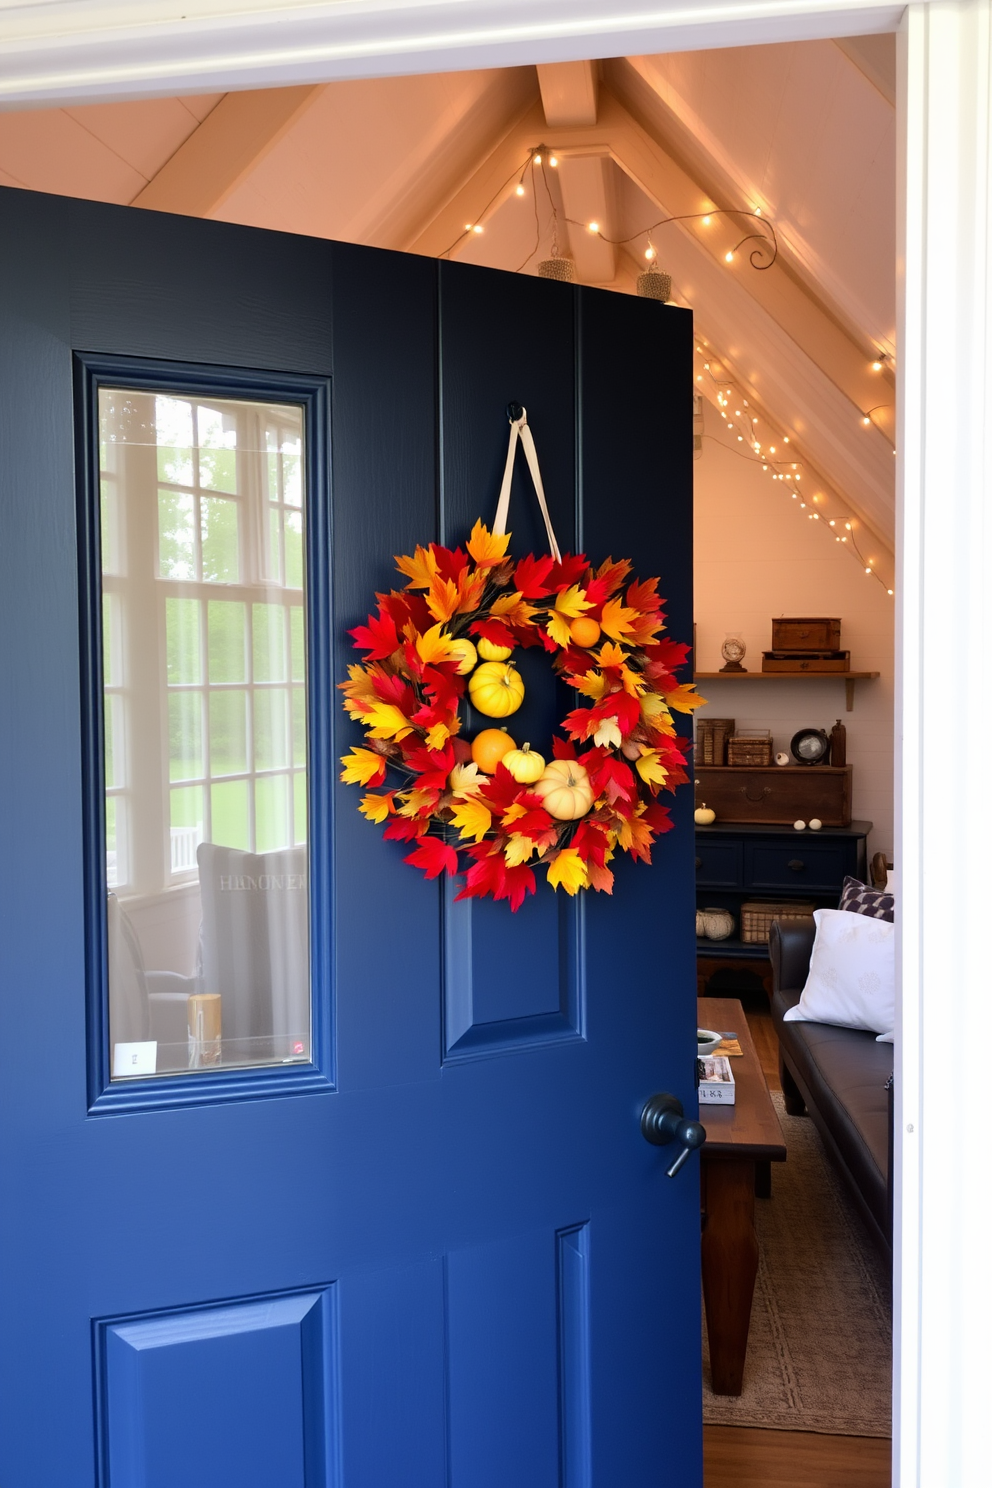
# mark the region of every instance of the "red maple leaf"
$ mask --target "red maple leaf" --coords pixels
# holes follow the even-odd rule
[[[453,581],[457,586],[459,574],[468,566],[468,556],[460,547],[453,550],[431,543],[431,552],[437,562],[439,575],[444,579]]]
[[[524,815],[514,819],[509,829],[516,833],[520,833],[533,839],[552,828],[553,822],[550,815],[542,805],[528,811]]]
[[[598,866],[605,866],[605,856],[608,846],[604,828],[589,818],[581,820],[570,844],[586,863],[594,863]]]
[[[406,842],[415,840],[426,833],[428,826],[427,820],[396,816],[392,818],[384,829],[383,834],[384,839]]]
[[[633,582],[628,588],[626,596],[626,603],[629,607],[647,613],[656,611],[662,602],[657,593],[658,578],[653,578],[648,580]]]
[[[565,554],[559,563],[554,565],[548,577],[548,589],[554,592],[558,592],[578,583],[588,568],[588,561],[584,555]]]
[[[553,740],[553,758],[558,759],[575,760],[578,756],[574,745],[571,740],[555,737]]]
[[[451,876],[457,873],[459,868],[457,854],[452,846],[438,837],[424,836],[415,850],[404,858],[404,862],[420,868],[428,879],[436,879],[444,870]]]
[[[655,834],[662,834],[672,829],[674,825],[669,808],[655,801],[650,801],[647,806],[641,819],[647,823]]]
[[[481,843],[468,850],[469,854],[477,859],[466,875],[465,886],[456,897],[456,901],[476,897],[496,896],[505,888],[506,868],[502,852],[493,852],[490,843]]]
[[[490,641],[495,645],[511,648],[516,644],[515,636],[504,623],[497,619],[489,619],[474,622],[469,628],[471,634],[477,635]]]
[[[612,806],[618,801],[631,802],[637,794],[637,785],[632,771],[626,762],[610,752],[606,752],[605,757],[589,771],[596,796],[604,795]]]
[[[607,595],[611,594],[621,587],[631,568],[630,560],[621,560],[615,563],[610,556],[600,564],[595,574],[595,580],[605,583]]]
[[[516,565],[513,581],[516,589],[526,599],[536,599],[544,597],[549,593],[546,581],[554,565],[554,560],[551,554],[536,558],[531,554],[520,560]]]
[[[504,764],[500,761],[492,778],[486,782],[479,793],[479,797],[500,815],[519,798],[529,804],[530,793],[516,781],[512,777]],[[540,798],[534,797],[533,801],[540,805]]]
[[[519,908],[527,894],[536,892],[536,879],[533,870],[525,864],[506,868],[503,889],[493,897],[497,899],[507,898],[510,903],[511,911],[515,913]]]
[[[377,616],[369,615],[367,624],[358,626],[348,632],[354,638],[356,648],[367,651],[369,660],[384,660],[400,647],[400,639],[393,619],[381,611]]]

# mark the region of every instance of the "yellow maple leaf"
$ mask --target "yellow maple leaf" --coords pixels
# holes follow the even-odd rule
[[[586,600],[586,591],[578,585],[573,585],[558,594],[555,604],[555,608],[558,613],[573,618],[577,618],[584,612],[592,608],[592,603]]]
[[[601,630],[617,642],[632,629],[633,622],[638,618],[639,612],[631,608],[624,606],[620,600],[610,598],[602,606]]]
[[[451,637],[441,629],[443,623],[439,622],[422,634],[418,634],[415,641],[415,648],[421,660],[428,665],[456,659],[457,653],[453,648]]]
[[[490,810],[480,801],[469,797],[452,808],[452,819],[462,839],[473,839],[478,843],[490,829],[492,819]]]
[[[401,739],[413,731],[413,726],[399,708],[395,705],[379,701],[369,706],[363,714],[363,721],[370,737],[385,739]]]
[[[436,574],[431,581],[427,596],[428,609],[435,620],[443,623],[449,620],[457,611],[460,597],[456,584]]]
[[[432,750],[442,750],[448,739],[460,729],[460,719],[455,718],[451,725],[440,722],[432,726],[425,736],[427,747]]]
[[[399,808],[399,814],[409,817],[417,817],[426,807],[433,807],[436,802],[437,794],[435,790],[416,787],[408,791],[399,793],[398,797],[403,803]]]
[[[533,839],[521,833],[513,833],[510,837],[504,852],[504,858],[507,866],[514,867],[526,862],[533,854],[535,846]]]
[[[612,642],[605,642],[597,654],[597,659],[601,667],[619,668],[625,664],[626,652],[619,645]]]
[[[413,556],[398,555],[393,558],[398,570],[409,577],[409,582],[406,587],[414,589],[429,587],[438,570],[436,559],[431,551],[418,545]]]
[[[665,728],[666,724],[671,724],[671,717],[664,698],[658,693],[651,691],[645,691],[641,697],[641,711],[642,717],[646,723],[657,731],[672,732],[671,728]]]
[[[529,808],[518,802],[511,805],[502,815],[502,823],[504,827],[510,826],[512,822],[527,814]]]
[[[344,782],[366,785],[383,770],[383,756],[364,748],[352,747],[350,755],[341,757],[341,762],[344,767],[340,777]]]
[[[642,752],[635,764],[636,771],[647,784],[663,785],[668,776],[668,771],[660,762],[658,751],[642,747]]]
[[[597,702],[604,695],[606,686],[605,680],[599,672],[591,671],[582,676],[570,674],[565,677],[568,684],[581,694]]]
[[[665,694],[665,700],[668,707],[684,713],[690,713],[695,709],[706,704],[706,700],[695,693],[695,683],[682,683],[671,692]]]
[[[547,627],[548,632],[554,641],[561,647],[568,647],[571,643],[571,635],[567,621],[553,611],[549,616]]]
[[[524,600],[520,593],[515,591],[511,594],[498,597],[491,606],[490,614],[495,618],[501,618],[513,625],[525,625],[530,623],[536,611],[535,607]]]
[[[588,875],[585,863],[574,849],[563,849],[548,867],[548,882],[555,890],[560,884],[570,896],[574,896],[579,890],[588,886]]]
[[[359,805],[359,810],[367,819],[376,823],[382,823],[393,811],[391,796],[384,796],[373,793],[369,793],[363,797]]]
[[[593,736],[594,742],[598,747],[608,747],[613,746],[619,748],[622,742],[622,737],[617,717],[613,716],[600,723]]]
[[[477,765],[473,762],[456,764],[450,773],[448,783],[451,790],[455,796],[466,797],[477,794],[485,782],[486,777],[479,772]]]
[[[469,540],[466,545],[468,551],[479,567],[489,567],[501,562],[506,553],[511,534],[499,536],[492,534],[481,520],[476,521]]]

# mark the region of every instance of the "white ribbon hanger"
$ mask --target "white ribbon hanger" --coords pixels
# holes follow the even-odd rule
[[[527,423],[526,409],[520,404],[511,402],[506,408],[510,424],[509,446],[493,529],[493,535],[505,535],[506,529],[514,463],[518,439],[522,444],[545,525],[550,551],[556,562],[561,562],[561,553],[555,536],[546,500],[533,436]]]

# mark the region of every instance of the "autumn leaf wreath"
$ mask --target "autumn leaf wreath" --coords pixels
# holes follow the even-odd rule
[[[536,887],[535,866],[546,868],[548,884],[572,895],[588,887],[611,894],[614,880],[609,864],[619,848],[649,864],[654,838],[672,827],[669,811],[656,797],[686,782],[687,741],[676,735],[671,710],[689,713],[703,701],[674,673],[686,660],[688,646],[659,636],[665,625],[656,579],[628,582],[631,562],[608,558],[595,570],[583,555],[507,557],[509,535],[495,535],[478,520],[464,549],[432,545],[395,560],[407,588],[377,596],[378,612],[350,633],[365,662],[351,666],[342,687],[346,711],[365,729],[365,743],[342,758],[342,780],[370,788],[358,808],[371,821],[385,825],[384,838],[416,845],[404,860],[431,877],[460,872],[459,851],[471,860],[459,898],[507,899],[514,912]],[[517,647],[544,647],[555,670],[585,701],[566,716],[550,762],[500,728],[486,728],[470,741],[463,737],[459,708],[467,692],[476,711],[496,719],[508,718],[520,707],[525,687],[511,655]]]

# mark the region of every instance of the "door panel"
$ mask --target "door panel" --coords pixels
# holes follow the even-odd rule
[[[561,546],[633,558],[641,577],[661,571],[676,638],[690,634],[691,323],[686,313],[628,297],[320,241],[4,191],[8,230],[0,241],[0,478],[9,497],[0,509],[6,719],[0,739],[15,852],[3,855],[5,1034],[0,1051],[3,1218],[0,1234],[0,1479],[20,1488],[248,1487],[280,1452],[279,1484],[349,1488],[585,1488],[699,1482],[698,1190],[691,1164],[674,1184],[637,1124],[644,1099],[667,1088],[693,1110],[694,1005],[690,794],[674,801],[675,831],[658,841],[653,868],[619,862],[615,895],[570,901],[545,889],[514,917],[505,904],[453,903],[450,886],[424,881],[358,812],[335,762],[357,737],[331,689],[353,658],[347,631],[395,579],[391,557],[428,540],[462,542],[476,516],[491,519],[507,441],[506,401],[527,404]],[[103,899],[83,896],[84,871],[105,872],[82,806],[103,788],[91,743],[101,675],[84,624],[95,567],[76,519],[72,356],[80,365],[143,358],[233,397],[264,378],[330,386],[329,467],[310,481],[327,535],[313,561],[330,603],[314,612],[310,676],[326,680],[312,713],[310,838],[315,1058],[304,1069],[203,1072],[111,1087],[99,1053],[105,965],[97,927]],[[529,655],[530,693],[513,729],[545,747],[570,703]],[[518,471],[510,521],[516,555],[546,547],[533,499]],[[59,1430],[43,1429],[56,1400]]]

